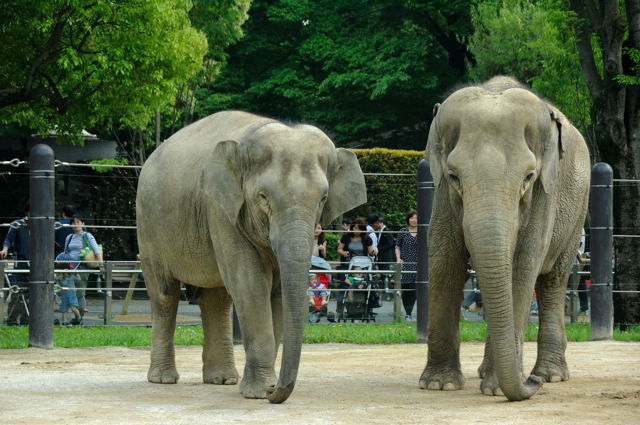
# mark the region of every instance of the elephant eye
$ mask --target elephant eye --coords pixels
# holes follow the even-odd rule
[[[449,171],[448,174],[449,178],[455,183],[459,183],[459,179],[457,175],[451,171]]]
[[[536,173],[532,172],[530,173],[526,176],[525,180],[528,182],[532,180],[534,178],[535,174]]]
[[[265,201],[265,203],[268,199],[265,193],[261,191],[258,194],[259,197],[261,201]]]

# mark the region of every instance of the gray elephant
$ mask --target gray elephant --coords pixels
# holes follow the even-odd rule
[[[137,201],[138,240],[146,286],[150,297],[153,324],[151,359],[147,380],[156,383],[175,383],[178,379],[175,363],[173,341],[181,281],[198,287],[204,334],[203,382],[217,384],[236,384],[239,378],[234,363],[230,316],[232,301],[238,314],[247,360],[239,389],[246,398],[266,398],[279,404],[289,398],[297,377],[307,302],[306,292],[315,224],[328,224],[341,214],[367,201],[363,175],[355,155],[346,149],[337,149],[323,132],[310,125],[286,125],[277,121],[237,111],[226,111],[212,115],[182,129],[161,145],[148,159],[139,178]],[[279,379],[275,387],[274,365],[281,335],[283,339],[283,353]]]
[[[510,401],[530,398],[545,381],[552,382],[569,379],[569,373],[565,359],[564,298],[569,271],[576,254],[587,208],[590,179],[590,162],[588,149],[581,135],[562,113],[509,77],[495,77],[483,85],[460,89],[435,108],[425,156],[430,162],[435,188],[434,204],[429,232],[429,276],[430,286],[427,364],[419,380],[421,388],[436,390],[454,390],[463,388],[464,380],[460,368],[458,322],[467,263],[471,262],[480,283],[488,328],[484,359],[478,371],[481,378],[481,391],[488,395],[504,394]],[[534,286],[539,304],[538,359],[528,379],[523,375],[522,347]]]

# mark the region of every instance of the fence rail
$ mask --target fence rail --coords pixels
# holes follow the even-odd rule
[[[16,158],[6,161],[1,161],[0,165],[15,167],[27,165],[33,168],[27,173],[31,178],[48,179],[55,178],[55,169],[61,167],[125,169],[141,169],[140,165],[96,164],[90,164],[58,161],[52,160],[51,170],[44,170],[43,167],[33,169],[36,162],[32,156],[28,162]],[[640,229],[615,227],[610,223],[599,227],[594,225],[590,230],[589,236],[593,239],[593,233],[604,232],[610,232],[610,239],[635,238],[640,238],[640,234],[634,234],[635,230],[640,233]],[[579,290],[575,287],[569,288],[568,293],[573,294],[590,293],[602,291],[598,288],[607,287],[605,294],[620,293],[635,293],[639,291],[627,290],[611,290],[614,283],[612,278],[603,279],[597,279],[593,286],[594,290]],[[107,269],[105,281],[109,282],[105,288],[108,291],[122,289],[112,287],[113,276],[132,275],[141,275],[141,270],[137,268],[117,270],[114,262],[107,262]],[[610,179],[604,182],[597,182],[593,180],[592,190],[599,189],[610,191],[617,184],[623,186],[627,184],[638,184],[640,180],[624,179]],[[43,228],[48,226],[52,223],[54,229],[71,226],[54,222],[53,218],[45,214],[35,214],[31,217],[33,224]],[[363,274],[376,274],[383,277],[399,276],[417,273],[413,271],[400,271],[395,265],[393,271],[377,271],[373,272],[363,271]],[[433,183],[430,176],[426,178],[420,177],[416,186],[419,193],[423,189],[429,192],[433,192]],[[113,225],[97,224],[84,227],[99,229],[116,229],[137,230],[135,225]],[[408,177],[415,178],[417,175],[406,173],[364,173],[364,177]],[[418,237],[426,238],[427,223],[421,221],[418,233]],[[428,281],[425,276],[418,279],[418,292],[427,287]],[[0,223],[1,228],[15,228],[24,224],[12,223]],[[425,273],[425,260],[419,261],[418,268],[418,273]],[[577,271],[572,274],[574,280],[590,273]],[[343,270],[323,271],[331,275],[349,273]],[[325,229],[325,233],[345,233],[348,231]],[[29,270],[21,271],[15,269],[7,272],[16,274],[29,273]],[[127,289],[127,295],[142,289],[131,287]],[[402,288],[393,288],[396,294],[402,293]],[[418,307],[419,317],[426,307]],[[428,292],[424,292],[419,298],[428,298]],[[598,310],[602,317],[607,317],[608,313]],[[401,233],[401,231],[384,231],[393,234]],[[43,260],[37,259],[32,263],[39,264]],[[375,185],[378,180],[373,179],[370,184]],[[79,273],[92,273],[80,269]],[[332,288],[337,292],[345,290]],[[613,230],[619,230],[616,234],[612,234]],[[57,273],[61,271],[56,269],[51,271]],[[0,295],[4,295],[5,291],[0,291]],[[625,287],[636,284],[625,284]],[[319,273],[321,270],[311,270]],[[427,316],[423,316],[425,323]],[[420,199],[418,208],[420,211]]]

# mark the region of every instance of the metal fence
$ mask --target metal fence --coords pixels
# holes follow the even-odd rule
[[[640,183],[638,180],[612,180],[610,171],[604,170],[606,175],[602,181],[594,176],[592,188],[592,199],[600,197],[598,202],[591,202],[603,207],[603,223],[596,223],[598,215],[592,211],[592,224],[588,235],[592,241],[592,271],[596,271],[589,290],[580,290],[572,283],[577,277],[588,273],[578,270],[573,273],[568,290],[568,297],[571,301],[571,321],[576,320],[576,297],[582,292],[589,293],[592,299],[605,299],[603,307],[597,307],[595,312],[597,317],[603,317],[608,314],[605,306],[616,291],[612,290],[613,281],[610,272],[610,252],[594,254],[594,250],[606,249],[614,238],[635,238],[640,236],[632,234],[612,234],[613,228],[611,221],[612,198],[610,194],[614,183]],[[423,331],[426,338],[426,325],[428,290],[426,252],[426,233],[431,207],[429,198],[434,190],[425,160],[419,169],[417,187],[419,201],[418,206],[419,223],[418,236],[424,247],[420,252],[424,254],[418,262],[418,272],[401,272],[399,266],[392,265],[392,271],[378,270],[371,272],[381,276],[394,276],[385,281],[394,283],[393,289],[386,286],[375,290],[394,294],[394,317],[401,317],[401,308],[399,304],[399,297],[402,290],[399,276],[403,273],[417,273],[418,310],[418,339]],[[0,161],[0,165],[18,167],[29,164],[32,169],[28,174],[32,180],[49,186],[42,189],[50,190],[56,167],[102,167],[114,169],[120,168],[137,169],[142,167],[136,166],[85,164],[54,161],[51,153],[44,161],[50,163],[49,167],[37,163],[38,159],[32,159],[28,162],[15,159],[7,161]],[[113,277],[123,275],[139,277],[141,271],[138,267],[130,269],[118,269],[117,262],[107,261],[103,290],[106,294],[103,313],[104,323],[109,324],[113,313],[109,305],[113,289]],[[30,226],[44,226],[50,231],[65,225],[55,224],[52,210],[45,211],[50,205],[42,206],[42,191],[31,195],[32,215],[30,219]],[[32,261],[31,280],[32,288],[39,283],[52,283],[54,278],[50,274],[59,270],[49,271],[50,262],[46,261],[33,265],[39,261],[36,256]],[[136,230],[136,226],[108,225],[87,225],[88,228],[120,229]],[[415,178],[413,174],[397,174],[365,173],[365,176],[401,176]],[[0,302],[4,301],[8,293],[16,293],[16,288],[5,287],[0,293]],[[130,294],[143,288],[135,288],[135,282],[126,289],[126,299],[131,299]],[[17,227],[18,223],[0,223],[1,227]],[[349,272],[341,271],[324,271],[330,274],[344,274]],[[329,292],[344,292],[344,289],[332,288]],[[29,270],[23,271],[12,270],[11,273],[29,273]],[[40,322],[41,328],[48,332],[49,327]],[[35,293],[36,299],[43,299],[42,294]],[[325,232],[342,233],[338,230],[325,230]],[[428,196],[420,202],[421,193]],[[594,173],[598,167],[605,167],[598,164],[594,167]],[[34,206],[42,209],[34,213]],[[608,321],[603,327],[610,328]],[[45,196],[45,201],[52,201]],[[39,306],[37,301],[32,305]],[[635,290],[626,292],[639,292]]]

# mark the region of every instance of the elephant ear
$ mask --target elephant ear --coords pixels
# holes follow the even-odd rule
[[[328,225],[336,218],[342,214],[367,202],[366,186],[360,166],[356,156],[353,152],[339,147],[336,151],[336,164],[333,173],[329,173],[329,193],[320,219],[320,223],[323,227]]]
[[[562,125],[563,115],[553,107],[549,106],[550,123],[547,140],[545,142],[544,151],[542,155],[542,161],[540,174],[539,178],[542,184],[544,190],[547,194],[555,192],[558,178],[559,164],[560,156],[565,150],[562,138]]]
[[[242,166],[238,149],[238,144],[235,140],[220,141],[214,149],[212,162],[205,172],[206,173],[203,184],[206,192],[210,197],[211,201],[221,206],[223,210],[233,224],[237,224],[238,216],[241,208],[244,202],[244,197],[242,189]]]
[[[443,180],[442,153],[443,148],[438,134],[437,127],[438,123],[437,114],[440,107],[440,103],[434,104],[433,113],[433,119],[429,131],[427,146],[425,151],[424,158],[428,161],[433,179],[435,188],[439,187]]]

